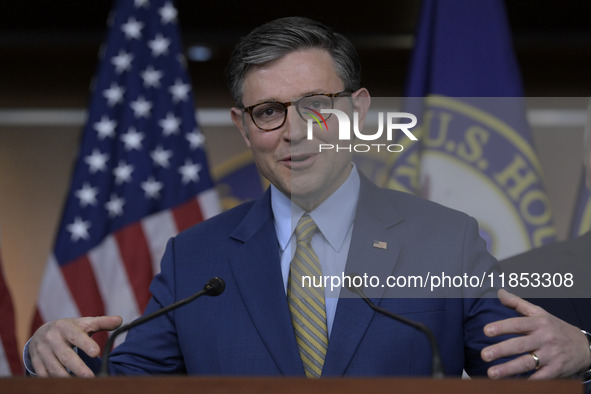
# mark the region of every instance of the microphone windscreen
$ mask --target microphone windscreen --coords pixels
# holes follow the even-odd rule
[[[204,288],[208,291],[208,295],[213,296],[217,296],[223,293],[225,289],[225,283],[221,278],[215,277],[208,281]]]

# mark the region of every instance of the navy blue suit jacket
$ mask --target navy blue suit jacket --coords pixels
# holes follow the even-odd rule
[[[503,271],[510,273],[554,273],[558,272],[565,273],[572,273],[576,287],[570,297],[563,297],[570,294],[566,291],[555,291],[561,297],[545,298],[537,298],[529,297],[528,300],[544,309],[555,316],[571,324],[591,332],[591,303],[589,282],[591,278],[591,230],[577,238],[545,245],[540,247],[504,260],[500,263]],[[553,293],[547,292],[545,297],[549,297]]]
[[[264,375],[305,376],[293,329],[280,269],[279,252],[268,190],[260,200],[242,205],[195,226],[169,241],[160,270],[151,287],[152,297],[146,313],[189,296],[201,288],[209,278],[217,276],[226,280],[226,291],[218,297],[205,297],[130,331],[124,343],[115,349],[110,360],[111,374],[147,374]],[[497,264],[479,237],[475,220],[463,214],[404,193],[379,189],[363,178],[347,266],[360,263],[355,269],[384,276],[409,272],[415,267],[427,264],[439,270],[462,272],[472,263],[483,269],[490,269]],[[358,298],[341,298],[338,303],[322,376],[358,375],[393,376],[430,375],[431,370],[431,352],[424,336],[415,330],[374,312]],[[483,347],[496,341],[485,336],[482,329],[486,323],[515,315],[493,298],[473,299],[451,298],[389,298],[387,288],[380,299],[375,299],[382,307],[425,324],[433,330],[439,342],[446,373],[460,376],[464,367],[469,374],[485,374],[488,365],[481,360],[479,352]],[[387,242],[387,249],[372,247],[374,239]]]

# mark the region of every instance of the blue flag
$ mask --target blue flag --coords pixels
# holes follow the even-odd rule
[[[192,89],[185,66],[177,21],[177,12],[171,0],[122,0],[117,2],[110,18],[107,38],[101,51],[99,67],[95,78],[89,111],[63,214],[52,253],[47,263],[33,324],[33,330],[44,322],[63,317],[93,316],[118,314],[127,322],[141,314],[150,296],[148,288],[154,274],[159,271],[159,263],[168,238],[191,225],[215,215],[220,209],[209,171],[201,133],[196,122]]]
[[[582,179],[580,183],[580,187],[571,224],[570,238],[574,238],[585,233],[591,229],[591,194],[588,187],[586,185],[585,170],[583,169]]]
[[[253,161],[251,152],[247,151],[236,156],[217,166],[213,170],[213,174],[221,202],[223,210],[227,210],[248,201],[254,200],[260,197],[263,193],[269,182],[259,174],[256,166]]]
[[[534,151],[527,122],[519,71],[512,48],[511,37],[503,2],[499,0],[448,0],[444,1],[424,0],[407,82],[405,110],[419,116],[420,128],[417,142],[404,141],[405,150],[396,157],[387,185],[414,193],[472,215],[479,221],[481,232],[490,250],[499,260],[556,239],[549,201],[545,192],[540,164]]]

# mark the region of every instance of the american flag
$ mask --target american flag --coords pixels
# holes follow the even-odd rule
[[[23,372],[22,365],[15,334],[15,318],[11,295],[4,279],[2,268],[2,261],[0,257],[0,376],[21,375]]]
[[[182,55],[176,8],[170,0],[122,0],[117,2],[110,17],[107,37],[100,54],[100,60],[80,149],[53,251],[47,263],[33,323],[33,331],[45,322],[59,318],[118,314],[127,322],[141,314],[149,299],[149,283],[157,272],[167,239],[178,232],[219,212],[219,203],[208,170],[203,137],[196,123],[191,87]],[[103,346],[107,333],[100,333],[93,337]]]

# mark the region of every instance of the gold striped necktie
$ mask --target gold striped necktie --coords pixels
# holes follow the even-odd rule
[[[310,244],[310,240],[318,228],[311,217],[305,213],[299,221],[295,230],[297,243],[296,250],[290,265],[290,272],[287,293],[290,311],[298,345],[307,378],[320,377],[325,359],[328,343],[324,294],[324,287],[302,286],[302,276],[307,276],[311,278],[321,278],[322,272],[318,258]],[[308,285],[306,280],[304,284]]]

